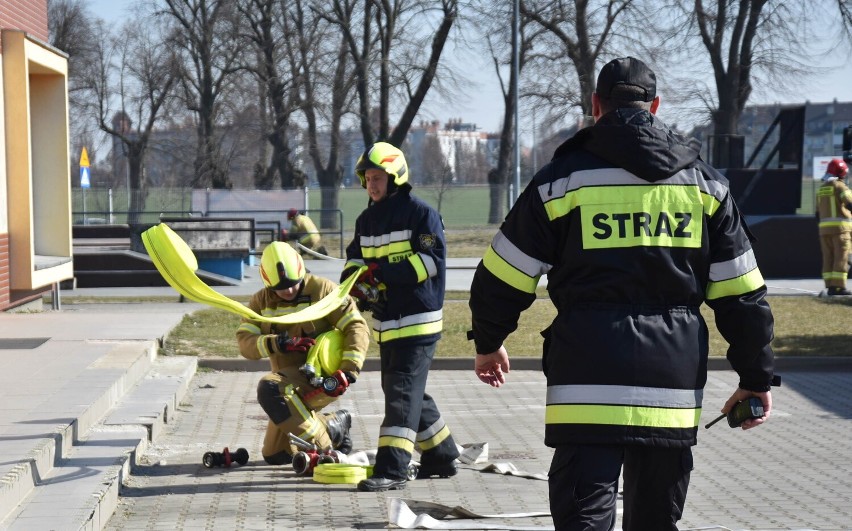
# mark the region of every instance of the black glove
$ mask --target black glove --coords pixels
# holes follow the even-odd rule
[[[340,283],[344,283],[354,272],[358,270],[358,266],[356,265],[348,267],[342,271],[340,279]]]
[[[373,304],[368,301],[364,299],[358,298],[356,298],[356,305],[359,311],[362,312],[366,312],[371,310],[372,305]]]
[[[307,337],[290,337],[288,334],[284,333],[276,335],[276,344],[280,352],[306,352],[316,343],[315,339]]]

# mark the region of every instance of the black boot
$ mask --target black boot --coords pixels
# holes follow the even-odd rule
[[[845,296],[852,295],[852,291],[849,290],[844,287],[830,287],[827,294],[830,296]]]
[[[432,464],[421,464],[417,474],[417,479],[427,479],[433,476],[437,476],[441,478],[446,478],[454,476],[458,473],[457,467],[455,461]]]
[[[406,483],[406,479],[398,479],[379,477],[372,477],[360,481],[357,487],[359,491],[373,492],[377,492],[400,489],[405,487]]]
[[[351,420],[351,414],[346,410],[342,409],[334,412],[326,417],[327,421],[327,429],[333,445],[333,448],[344,454],[349,454],[352,449],[352,441],[350,436]]]

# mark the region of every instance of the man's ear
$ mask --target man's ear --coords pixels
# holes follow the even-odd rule
[[[592,116],[595,122],[601,117],[601,111],[600,100],[599,95],[595,92],[593,92],[591,102],[592,100]]]
[[[658,96],[657,95],[651,103],[650,112],[652,114],[656,114],[656,112],[659,106],[660,102],[660,97]]]

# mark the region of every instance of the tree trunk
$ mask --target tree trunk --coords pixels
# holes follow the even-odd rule
[[[507,186],[505,182],[490,184],[489,190],[490,194],[490,203],[488,223],[491,224],[498,224],[502,222],[505,217],[505,213],[504,207],[506,203]]]
[[[327,205],[338,205],[339,197],[339,187],[323,187],[321,190],[321,204],[323,208],[320,218],[320,226],[322,229],[339,230],[343,227],[339,226],[340,220],[338,213],[333,209],[327,207]]]
[[[131,200],[128,209],[128,223],[131,224],[139,223],[141,214],[144,210],[144,202],[146,185],[142,168],[143,164],[144,148],[135,143],[128,146],[128,167],[131,192]]]

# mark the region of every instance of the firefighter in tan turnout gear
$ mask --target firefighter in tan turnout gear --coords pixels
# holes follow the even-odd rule
[[[352,298],[347,297],[344,304],[321,319],[286,326],[244,318],[236,333],[241,355],[249,359],[269,358],[272,370],[259,381],[257,392],[258,401],[269,418],[261,455],[268,464],[291,464],[295,449],[290,446],[289,433],[293,434],[324,449],[332,448],[347,454],[352,446],[349,434],[351,418],[346,409],[327,414],[318,413],[338,399],[312,383],[304,368],[311,349],[330,344],[322,341],[314,347],[317,337],[324,333],[342,333],[339,368],[348,385],[354,383],[362,366],[369,342],[369,329]],[[259,315],[274,317],[296,312],[317,302],[337,288],[335,282],[307,273],[301,256],[288,244],[274,241],[263,251],[260,272],[265,287],[252,296],[248,306]]]
[[[849,167],[842,159],[836,158],[830,161],[817,193],[817,212],[819,219],[819,233],[822,256],[822,276],[829,296],[852,294],[846,287],[849,254],[852,248],[852,193],[845,182]]]
[[[287,219],[291,221],[291,226],[287,234],[287,238],[292,241],[296,241],[306,248],[317,252],[323,255],[328,255],[326,248],[321,244],[320,233],[315,224],[307,215],[298,211],[294,207],[288,210]]]

